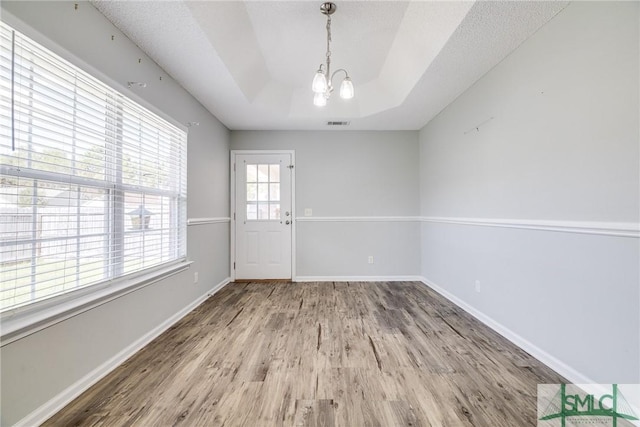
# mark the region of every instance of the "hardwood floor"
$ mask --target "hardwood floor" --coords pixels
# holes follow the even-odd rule
[[[515,427],[536,425],[536,384],[565,382],[565,380],[422,284],[417,282],[375,283],[338,282],[284,283],[236,283],[228,285],[45,423],[49,426],[313,426],[462,426]]]

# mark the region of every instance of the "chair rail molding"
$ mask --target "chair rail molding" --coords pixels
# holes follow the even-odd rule
[[[230,217],[208,217],[204,218],[188,218],[187,223],[188,226],[199,225],[211,224],[216,223],[228,223],[232,220],[231,219]]]
[[[573,233],[633,238],[640,238],[640,223],[630,222],[577,221],[555,220],[504,219],[486,218],[440,217],[422,216],[420,220],[425,223],[450,224],[459,225],[510,228],[544,231]]]
[[[416,216],[332,216],[330,217],[297,217],[295,221],[302,222],[420,222],[422,217]]]

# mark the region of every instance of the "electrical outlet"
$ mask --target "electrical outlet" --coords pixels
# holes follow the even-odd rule
[[[368,256],[368,264],[374,264],[374,257],[372,256]]]
[[[310,208],[305,208],[304,211],[304,216],[308,216],[306,217],[312,216],[312,209]]]
[[[475,291],[479,293],[481,292],[481,284],[479,280],[476,280],[475,283]]]
[[[194,272],[194,284],[197,284],[199,280],[199,274],[198,272]]]

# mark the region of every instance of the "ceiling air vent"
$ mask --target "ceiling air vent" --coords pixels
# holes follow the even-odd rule
[[[328,121],[327,124],[329,126],[347,126],[351,123],[348,121]]]

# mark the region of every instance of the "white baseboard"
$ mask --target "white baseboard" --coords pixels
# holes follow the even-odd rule
[[[565,378],[570,382],[576,384],[594,384],[594,381],[548,353],[495,320],[471,306],[467,303],[436,284],[423,277],[420,279],[425,285],[446,298],[484,324],[504,337],[508,340],[534,357],[545,365]]]
[[[13,427],[28,427],[40,425],[67,405],[90,387],[106,376],[123,363],[130,357],[144,347],[201,304],[212,295],[216,293],[230,282],[230,278],[226,278],[212,288],[206,293],[147,333],[86,375],[81,379],[60,393],[16,423]]]
[[[393,282],[402,281],[421,281],[424,279],[420,276],[298,276],[292,281],[297,282],[368,282],[389,281]]]
[[[579,372],[538,347],[503,325],[490,317],[474,308],[464,301],[427,279],[423,277],[420,280],[427,286],[444,297],[505,338],[520,348],[528,353],[539,361],[565,378],[569,382],[577,385],[588,394],[592,394],[598,396],[609,394],[611,390],[604,385],[596,383],[587,376]],[[633,402],[629,402],[634,414],[640,415],[640,405]],[[636,426],[640,427],[640,420],[631,420],[630,423]]]

